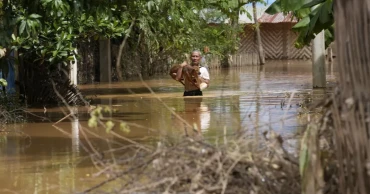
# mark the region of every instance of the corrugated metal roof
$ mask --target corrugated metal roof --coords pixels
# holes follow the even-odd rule
[[[296,17],[292,19],[292,14],[290,13],[286,15],[282,14],[284,13],[279,13],[272,15],[265,13],[258,19],[259,24],[260,23],[297,23]]]

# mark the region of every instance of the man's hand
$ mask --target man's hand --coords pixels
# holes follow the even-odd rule
[[[205,84],[209,85],[209,80],[207,79],[205,79],[199,76],[199,78],[200,78],[202,82],[207,83]]]
[[[182,67],[186,67],[184,66],[188,65],[186,61],[185,61],[181,64],[179,65]]]

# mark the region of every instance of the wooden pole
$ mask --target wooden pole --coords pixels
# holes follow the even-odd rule
[[[325,40],[324,31],[323,31],[316,35],[316,36],[312,43],[312,66],[313,84],[313,88],[325,88],[326,86],[326,80],[325,59]]]
[[[111,83],[111,60],[111,48],[110,39],[102,39],[99,41],[99,45],[100,63],[100,82],[106,82]]]
[[[256,30],[257,42],[259,58],[260,65],[266,64],[265,63],[265,61],[264,52],[261,39],[261,35],[259,26],[257,13],[256,2],[253,2],[252,4],[253,8],[253,12],[254,22],[256,26]]]

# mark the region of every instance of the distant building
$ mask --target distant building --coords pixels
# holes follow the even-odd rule
[[[301,59],[305,60],[310,59],[312,55],[311,48],[306,46],[301,49],[297,49],[294,44],[298,36],[299,35],[290,29],[298,22],[290,14],[286,15],[279,13],[274,15],[270,15],[266,13],[264,13],[259,17],[258,22],[260,23],[261,37],[266,59]],[[244,61],[240,58],[251,58],[250,56],[257,53],[256,33],[253,24],[246,23],[244,30],[245,33],[241,36],[241,40],[239,49],[237,55],[233,57],[238,57],[241,59],[238,61]]]

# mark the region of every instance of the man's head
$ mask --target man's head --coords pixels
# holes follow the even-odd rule
[[[191,55],[191,61],[192,63],[190,64],[195,65],[199,66],[200,64],[201,58],[202,60],[201,52],[196,50],[192,52]]]

